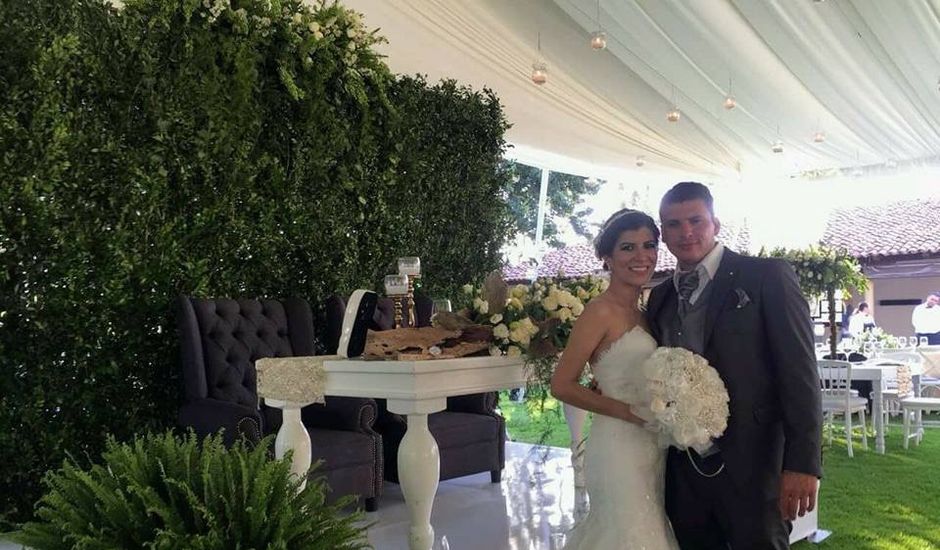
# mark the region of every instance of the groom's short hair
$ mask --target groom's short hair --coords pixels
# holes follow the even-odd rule
[[[702,200],[708,209],[710,214],[714,218],[713,198],[707,186],[701,183],[692,181],[686,181],[675,184],[663,197],[660,206],[660,214],[665,206],[695,200]]]

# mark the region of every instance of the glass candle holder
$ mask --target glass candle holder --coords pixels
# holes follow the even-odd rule
[[[399,275],[400,274],[406,275],[410,277],[419,277],[421,273],[421,263],[419,257],[401,257],[397,259]]]
[[[409,276],[406,274],[396,274],[392,275],[387,275],[384,280],[385,291],[387,296],[402,296],[408,294],[409,286]]]

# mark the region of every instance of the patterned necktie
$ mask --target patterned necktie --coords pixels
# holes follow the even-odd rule
[[[697,269],[679,275],[678,291],[677,289],[680,300],[680,311],[684,312],[687,311],[691,304],[690,299],[695,290],[698,288],[699,282],[699,274]]]

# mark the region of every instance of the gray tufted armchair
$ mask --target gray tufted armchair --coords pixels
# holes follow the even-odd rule
[[[260,404],[257,394],[255,363],[258,358],[315,355],[315,343],[312,312],[304,300],[293,298],[282,301],[266,300],[199,299],[182,296],[177,299],[177,317],[181,342],[181,354],[185,400],[179,412],[179,423],[203,436],[221,431],[227,445],[242,437],[257,442],[261,437],[277,432],[281,422],[280,410]],[[366,510],[374,511],[382,491],[383,469],[382,438],[373,428],[377,415],[377,404],[371,399],[327,396],[326,405],[311,405],[303,409],[302,418],[312,440],[313,461],[323,461],[315,474],[324,475],[332,491],[328,497],[332,501],[343,495],[354,494],[364,498]]]

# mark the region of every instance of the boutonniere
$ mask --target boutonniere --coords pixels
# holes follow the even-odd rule
[[[734,288],[735,292],[738,298],[738,302],[735,309],[741,309],[749,305],[751,301],[746,291],[740,288]]]

